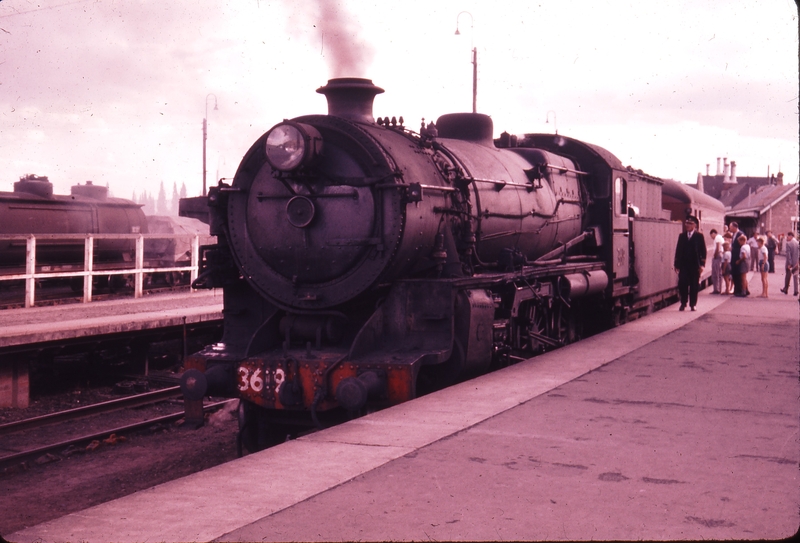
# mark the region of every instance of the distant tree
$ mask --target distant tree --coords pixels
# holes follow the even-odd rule
[[[177,185],[174,181],[173,185],[173,189],[171,201],[171,214],[177,217],[179,209],[179,201],[180,197],[177,189]]]
[[[159,215],[168,215],[168,209],[166,199],[166,195],[163,180],[160,185],[160,188],[157,201],[156,202],[156,213]]]
[[[146,190],[143,190],[136,198],[134,201],[138,204],[142,206],[142,211],[147,215],[151,215],[155,214],[155,202],[151,195],[148,194]]]

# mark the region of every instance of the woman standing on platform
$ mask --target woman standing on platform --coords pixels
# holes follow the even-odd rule
[[[757,268],[761,276],[762,286],[762,292],[760,297],[768,298],[768,274],[770,267],[768,256],[769,252],[765,244],[764,238],[760,237],[757,241],[758,247]]]

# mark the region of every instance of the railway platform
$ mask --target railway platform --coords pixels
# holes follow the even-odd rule
[[[138,298],[129,298],[101,301],[84,304],[69,304],[6,310],[0,311],[0,406],[25,407],[28,403],[28,372],[25,360],[15,355],[20,353],[55,347],[59,349],[83,343],[99,344],[106,341],[115,341],[124,336],[139,335],[144,336],[185,327],[196,327],[215,322],[222,322],[222,294],[219,290],[159,294]]]
[[[750,278],[752,296],[743,299],[702,291],[696,312],[679,312],[676,305],[586,340],[418,399],[132,495],[3,536],[11,542],[109,541],[543,540],[777,539],[794,535],[800,525],[800,416],[798,362],[800,355],[800,312],[797,297],[781,294],[783,275],[770,273],[770,299],[759,298],[760,278]]]

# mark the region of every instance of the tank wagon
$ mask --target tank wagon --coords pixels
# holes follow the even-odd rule
[[[208,199],[211,234],[218,236],[218,244],[202,248],[201,272],[194,286],[224,289],[224,337],[188,359],[181,384],[190,417],[204,395],[239,397],[239,443],[252,452],[285,435],[285,423],[307,422],[319,425],[339,414],[354,415],[409,400],[427,391],[553,349],[672,302],[677,295],[677,277],[672,268],[675,245],[686,215],[698,217],[701,231],[723,227],[723,205],[694,190],[622,165],[613,154],[595,145],[554,134],[503,135],[494,141],[492,119],[484,114],[447,114],[416,132],[403,126],[403,119],[373,118],[373,98],[384,91],[365,78],[333,79],[316,91],[326,96],[329,114],[304,116],[280,122],[260,137],[245,155],[232,182],[211,188]]]
[[[209,229],[208,224],[198,219],[183,216],[147,215],[148,234],[168,234],[177,237],[144,239],[144,258],[145,266],[149,268],[187,266],[191,265],[192,247],[192,238],[198,235],[199,243],[204,244],[214,243],[214,238],[208,235]],[[147,281],[151,284],[165,283],[170,286],[189,285],[190,272],[173,272],[157,272],[147,276]]]
[[[147,223],[141,206],[129,200],[109,197],[107,187],[95,185],[90,181],[72,186],[69,195],[53,195],[53,186],[47,177],[27,175],[14,184],[13,192],[0,192],[0,234],[118,234],[147,233]],[[42,239],[37,242],[37,266],[47,266],[51,269],[71,270],[82,266],[84,261],[84,242],[80,239]],[[94,255],[98,270],[105,265],[122,262],[133,262],[136,243],[132,240],[97,239],[94,243]],[[25,272],[26,240],[0,240],[0,266],[6,273]]]
[[[0,233],[20,236],[37,235],[36,255],[37,271],[75,271],[83,268],[85,253],[84,240],[79,236],[86,234],[170,234],[169,238],[145,238],[143,267],[150,268],[188,266],[191,262],[191,236],[198,235],[202,244],[214,241],[208,234],[208,225],[196,219],[170,216],[145,216],[141,205],[126,199],[108,197],[107,187],[95,185],[90,181],[72,186],[69,195],[56,195],[48,178],[27,174],[14,184],[14,192],[0,192]],[[133,267],[135,260],[135,239],[105,239],[101,237],[93,241],[94,270]],[[26,239],[0,240],[0,272],[8,274],[25,273]],[[156,272],[147,276],[147,284],[164,283],[171,286],[189,283],[189,272]],[[104,276],[100,275],[97,282],[104,284],[111,278],[111,287],[117,288],[126,283],[126,277],[121,275]],[[48,234],[75,234],[79,237],[64,239],[48,238]],[[83,280],[79,277],[72,280],[73,290],[80,291],[83,287]]]

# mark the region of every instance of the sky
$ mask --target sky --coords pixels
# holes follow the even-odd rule
[[[505,0],[137,0],[0,0],[0,191],[9,191],[23,174],[48,175],[58,195],[87,180],[109,186],[114,196],[128,198],[145,190],[156,196],[162,181],[170,197],[173,184],[186,185],[188,196],[202,194],[202,122],[207,119],[207,185],[233,176],[243,155],[260,135],[285,118],[328,112],[325,98],[314,91],[333,77],[366,77],[387,91],[375,98],[374,115],[402,117],[412,130],[442,114],[472,110],[472,47],[478,56],[477,111],[492,116],[495,133],[555,132],[602,146],[626,164],[656,176],[694,183],[699,172],[715,174],[717,156],[737,162],[737,176],[763,176],[783,170],[787,184],[798,182],[798,10],[793,0]]]

